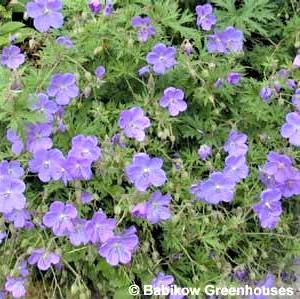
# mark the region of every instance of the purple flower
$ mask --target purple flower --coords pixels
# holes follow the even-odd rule
[[[18,134],[13,129],[9,129],[8,128],[6,137],[8,141],[12,143],[12,152],[16,155],[20,155],[22,152],[24,148],[24,145],[22,140]]]
[[[8,176],[0,176],[0,212],[5,213],[9,213],[13,211],[14,209],[19,210],[23,209],[25,206],[26,200],[24,195],[23,194],[25,190],[25,185],[23,181],[19,179],[10,177]]]
[[[9,162],[5,160],[1,162],[0,163],[0,176],[6,175],[15,178],[19,178],[23,176],[24,174],[24,170],[21,165],[19,161],[11,161]]]
[[[56,43],[63,46],[68,49],[69,49],[73,48],[73,44],[72,40],[65,36],[60,36],[56,39]]]
[[[82,244],[84,245],[88,243],[89,242],[89,238],[86,231],[85,227],[87,222],[85,219],[75,218],[73,221],[73,229],[69,234],[69,239],[72,245],[77,246],[81,245]]]
[[[98,66],[95,71],[95,76],[96,74],[97,79],[102,80],[106,72],[106,70],[104,66]]]
[[[30,257],[28,258],[28,262],[30,265],[34,265],[37,264],[38,269],[44,271],[48,270],[51,266],[53,263],[53,265],[57,265],[60,261],[60,256],[57,254],[53,252],[48,251],[44,249],[34,249],[31,253]]]
[[[0,231],[0,244],[2,244],[3,240],[6,239],[7,235],[7,233],[2,231]]]
[[[299,54],[297,55],[296,55],[293,62],[293,66],[296,68],[300,68],[300,54]]]
[[[92,13],[96,15],[102,10],[102,5],[100,0],[90,0],[88,5]]]
[[[113,12],[113,5],[111,0],[106,0],[106,3],[103,11],[103,15],[106,16],[111,16]]]
[[[134,226],[133,226],[128,229],[122,233],[114,236],[109,239],[101,246],[99,250],[99,254],[106,259],[106,260],[110,265],[115,266],[120,264],[128,264],[131,260],[133,252],[135,251],[138,245],[139,241],[136,235],[136,230]]]
[[[184,100],[184,94],[183,90],[172,87],[169,87],[164,90],[164,94],[162,98],[160,100],[160,106],[165,108],[167,107],[171,116],[176,116],[181,112],[185,111],[187,108],[187,104]]]
[[[266,291],[268,288],[269,290],[274,286],[275,280],[275,276],[273,275],[274,274],[268,273],[265,279],[261,280],[256,286],[256,288],[264,289]],[[252,295],[247,298],[249,299],[268,299],[269,297],[270,296],[258,295]]]
[[[289,71],[286,69],[280,69],[277,73],[277,75],[281,78],[285,78],[289,76]]]
[[[54,201],[50,206],[49,210],[43,217],[43,223],[46,227],[51,228],[52,228],[53,233],[57,236],[63,236],[67,235],[71,232],[72,232],[74,228],[72,220],[73,221],[77,216],[77,211],[73,204],[63,204],[65,203],[58,201]]]
[[[215,172],[210,175],[208,179],[197,184],[192,186],[190,190],[191,193],[196,196],[197,200],[205,201],[210,204],[218,204],[223,201],[226,202],[230,202],[233,200],[235,189],[235,183],[233,178],[221,172]]]
[[[150,37],[155,35],[156,33],[155,28],[152,26],[151,19],[148,17],[134,16],[136,17],[132,18],[131,23],[133,27],[138,29],[138,40],[141,42],[146,42]]]
[[[29,170],[33,173],[38,173],[39,179],[43,182],[48,182],[51,180],[59,180],[62,176],[64,172],[64,168],[63,167],[65,159],[62,153],[57,149],[50,150],[40,150],[34,153],[33,159],[29,160]]]
[[[298,170],[292,169],[292,173],[290,177],[288,177],[285,181],[281,183],[277,183],[276,186],[277,187],[279,188],[281,192],[283,197],[288,198],[296,195],[300,195],[300,173]]]
[[[1,64],[9,68],[14,70],[16,69],[25,62],[25,58],[24,54],[21,54],[21,51],[19,47],[12,45],[11,46],[3,48],[2,54],[1,57]]]
[[[68,176],[66,181],[71,180],[88,180],[92,178],[93,174],[91,167],[92,167],[92,163],[90,160],[77,158],[75,157],[68,157],[65,162],[65,174]]]
[[[6,280],[5,286],[5,290],[9,293],[15,298],[19,298],[24,297],[26,293],[25,284],[25,278],[21,277],[7,277]]]
[[[293,174],[292,163],[292,161],[289,156],[276,153],[277,152],[270,152],[267,157],[268,160],[264,167],[263,171],[269,175],[274,177],[275,181],[281,183],[283,182]]]
[[[181,48],[186,55],[191,55],[194,51],[192,43],[188,40],[186,38],[186,41],[185,39],[181,45]]]
[[[169,205],[172,199],[173,198],[169,195],[162,195],[161,191],[157,191],[153,193],[152,194],[149,200],[141,204],[136,205],[133,209],[132,208],[131,214],[135,216],[144,218],[148,220],[151,224],[156,224],[160,222],[161,221],[169,219],[171,216]]]
[[[214,84],[215,89],[216,88],[219,88],[223,86],[224,84],[224,79],[219,78],[219,79],[216,80]]]
[[[30,221],[31,217],[30,213],[25,209],[18,210],[14,209],[12,212],[4,214],[4,217],[6,221],[12,222],[15,228],[22,228],[26,226],[27,226]]]
[[[28,261],[24,260],[23,261],[22,260],[18,266],[20,275],[23,277],[25,277],[29,275],[30,273],[30,272],[27,267],[28,265],[27,266],[27,262]]]
[[[198,151],[199,158],[202,160],[207,160],[210,155],[211,157],[212,153],[212,148],[209,146],[205,144],[201,145]]]
[[[257,215],[260,221],[260,223],[263,228],[274,229],[277,225],[279,221],[281,213],[282,213],[282,209],[280,199],[281,201],[281,193],[279,189],[267,189],[261,193],[261,201],[253,206],[253,210]]]
[[[41,113],[45,116],[46,121],[51,122],[54,118],[55,113],[57,112],[59,108],[55,102],[51,100],[50,101],[48,97],[46,94],[40,93],[41,94],[37,94],[37,97],[38,101],[31,106],[31,110],[40,112]]]
[[[297,146],[297,147],[300,146],[300,113],[298,112],[291,112],[286,115],[286,122],[281,128],[281,134],[283,137],[288,139],[290,144]]]
[[[271,97],[272,97],[273,93],[272,89],[268,87],[262,87],[259,94],[261,99],[265,102],[269,102]]]
[[[136,139],[138,141],[143,141],[145,138],[145,134],[144,130],[149,127],[150,127],[150,120],[145,114],[143,109],[139,107],[135,107],[122,111],[119,117],[118,124],[119,126],[127,137]]]
[[[97,161],[101,156],[101,150],[98,146],[98,141],[96,136],[95,136],[76,135],[78,136],[73,137],[72,140],[72,147],[68,153],[68,157],[69,157],[80,159],[84,159],[93,162]]]
[[[237,85],[240,81],[241,77],[240,73],[234,72],[230,72],[227,76],[227,82],[231,85]]]
[[[156,277],[152,280],[151,284],[154,289],[158,289],[171,287],[173,284],[174,286],[174,277],[171,275],[167,275],[162,272],[159,272]],[[179,295],[171,294],[169,297],[169,299],[181,299],[185,297],[184,295]]]
[[[177,63],[175,58],[176,54],[176,48],[174,47],[168,47],[164,44],[162,43],[158,43],[153,47],[151,52],[147,54],[146,60],[147,58],[147,63],[153,66],[153,69],[156,74],[161,75],[171,68]]]
[[[68,73],[64,73],[66,74],[56,74],[51,77],[51,80],[47,90],[48,95],[55,98],[56,103],[60,105],[68,105],[71,100],[79,95],[79,89],[77,85],[76,84],[76,80],[74,74]]]
[[[224,150],[231,156],[239,156],[244,155],[247,153],[248,149],[248,147],[246,143],[247,141],[247,135],[234,130],[232,130],[229,135],[227,140],[224,145]]]
[[[158,187],[163,185],[167,180],[165,172],[161,168],[163,164],[163,160],[159,158],[152,158],[148,155],[144,153],[138,153],[134,155],[132,163],[125,168],[125,172],[129,180],[134,184],[135,188],[139,191],[145,191],[152,185]]]
[[[230,177],[237,183],[248,176],[249,172],[249,169],[246,163],[246,159],[245,156],[228,156],[225,161],[225,163],[224,174],[225,174]]]
[[[29,151],[34,154],[35,153],[40,150],[47,150],[51,148],[53,144],[51,139],[50,136],[52,133],[52,128],[51,124],[43,123],[40,123],[36,124],[29,124],[26,126],[27,140],[27,144],[26,144],[28,151]]]
[[[300,89],[297,89],[292,97],[292,102],[295,108],[299,111],[300,109]]]
[[[109,238],[113,237],[113,231],[115,228],[116,224],[116,220],[111,218],[107,218],[107,216],[101,211],[97,212],[95,212],[91,220],[87,221],[85,228],[86,233],[90,241],[94,244],[96,244],[100,242],[106,242]]]
[[[114,134],[111,138],[111,141],[113,145],[118,146],[122,148],[125,148],[126,146],[126,145],[122,139],[122,138],[121,134],[117,133],[118,134]]]
[[[214,14],[213,13],[213,7],[210,5],[212,4],[203,4],[205,5],[200,5],[196,6],[197,21],[197,25],[200,29],[200,27],[204,30],[209,31],[216,22],[216,18]]]
[[[150,74],[150,67],[147,65],[143,67],[138,70],[138,73],[140,77],[142,77],[148,74],[149,72]]]
[[[209,35],[208,38],[208,43],[207,45],[209,54],[210,53],[223,53],[227,54],[230,53],[241,52],[243,48],[243,34],[240,30],[236,29],[233,27],[228,27],[222,32],[216,31],[213,35]]]
[[[82,203],[86,204],[91,202],[93,199],[93,194],[89,192],[85,191],[82,191],[80,195],[80,199]]]
[[[297,86],[297,82],[296,81],[292,79],[288,79],[286,82],[287,88],[292,89],[290,90],[294,90]]]
[[[60,11],[61,11],[64,3],[60,0],[33,0],[35,1],[27,2],[26,9],[28,16],[34,19],[34,26],[38,31],[43,32],[47,31],[52,27],[57,29],[63,26],[63,16]]]

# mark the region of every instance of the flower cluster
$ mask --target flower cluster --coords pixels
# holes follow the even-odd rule
[[[214,172],[210,174],[208,179],[200,182],[191,187],[190,191],[197,199],[210,204],[218,204],[221,202],[230,202],[233,200],[236,184],[248,176],[249,169],[246,163],[246,158],[245,156],[248,150],[247,141],[247,137],[245,134],[235,131],[231,131],[227,140],[224,145],[224,151],[228,153],[228,155],[225,160],[225,166],[223,172]]]

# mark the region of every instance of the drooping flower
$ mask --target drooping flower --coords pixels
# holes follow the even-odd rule
[[[74,226],[72,221],[77,217],[77,211],[73,204],[63,204],[65,203],[58,201],[54,201],[50,206],[49,210],[43,217],[43,223],[46,227],[51,228],[52,228],[53,233],[57,236],[63,236],[67,235],[74,230]]]
[[[8,176],[0,176],[0,212],[3,213],[9,213],[13,211],[14,209],[18,210],[22,210],[25,206],[26,200],[24,195],[23,194],[26,188],[24,183],[22,180]]]
[[[273,90],[269,87],[262,87],[259,94],[261,99],[265,102],[269,102],[269,101],[273,94]]]
[[[24,297],[26,293],[25,282],[26,282],[25,278],[21,277],[7,277],[6,280],[5,286],[5,290],[9,293],[15,298],[19,298]]]
[[[90,241],[94,244],[96,244],[100,242],[106,242],[109,238],[113,237],[113,231],[115,228],[116,224],[116,220],[112,218],[107,218],[107,216],[101,211],[97,212],[95,212],[91,220],[86,221],[85,230],[87,235]]]
[[[248,149],[248,147],[246,143],[247,141],[247,135],[234,130],[232,130],[229,135],[224,145],[224,150],[231,156],[237,156],[244,155],[247,153]]]
[[[164,94],[162,98],[160,100],[160,106],[168,109],[171,116],[176,116],[181,112],[185,111],[187,108],[187,104],[184,100],[184,95],[185,97],[183,90],[172,87],[169,87],[164,90]]]
[[[99,254],[106,259],[106,260],[110,265],[115,266],[121,264],[128,264],[131,260],[133,252],[135,251],[137,247],[139,242],[138,238],[136,234],[136,228],[133,226],[118,235],[116,235],[110,238],[101,246],[99,250]]]
[[[18,156],[19,155],[21,154],[24,149],[24,144],[22,140],[18,134],[17,133],[17,132],[12,129],[9,129],[8,128],[6,137],[9,142],[11,142],[12,146],[12,149],[11,149],[14,154]]]
[[[297,146],[297,147],[300,146],[300,113],[298,112],[291,112],[286,115],[286,122],[281,128],[281,134],[283,137],[288,139],[290,144]]]
[[[207,160],[210,155],[211,157],[212,153],[212,148],[209,146],[205,144],[201,145],[198,151],[199,158],[202,160]]]
[[[76,135],[78,136],[73,137],[72,140],[72,147],[68,153],[68,157],[71,157],[79,159],[84,159],[93,162],[97,161],[101,156],[101,150],[98,146],[98,141],[96,136],[95,136]]]
[[[152,23],[150,17],[146,17],[136,16],[133,19],[132,17],[131,23],[133,27],[138,29],[137,36],[138,34],[138,40],[141,42],[145,42],[150,38],[156,34],[155,28],[152,25]]]
[[[62,45],[66,48],[69,49],[73,48],[74,45],[73,44],[72,40],[69,38],[65,36],[60,36],[56,39],[56,43],[60,45]]]
[[[191,187],[190,191],[196,198],[198,200],[204,201],[210,204],[218,204],[223,201],[224,202],[230,202],[233,200],[235,189],[235,183],[233,178],[229,176],[224,173],[218,172],[213,172],[207,180],[199,182],[199,183]]]
[[[21,165],[19,161],[9,161],[3,160],[5,161],[0,162],[0,176],[6,175],[15,178],[19,178],[23,176],[24,174],[24,170]]]
[[[150,68],[147,64],[146,66],[144,66],[138,70],[138,73],[140,77],[142,77],[150,73]]]
[[[27,142],[26,146],[28,150],[29,151],[34,154],[35,153],[40,150],[47,150],[51,148],[53,144],[52,140],[50,137],[52,133],[52,125],[47,123],[38,123],[36,124],[28,124],[26,127],[27,138]]]
[[[45,116],[45,120],[48,122],[51,122],[54,118],[55,113],[57,112],[59,108],[55,102],[49,99],[47,95],[42,93],[38,93],[40,94],[37,94],[37,102],[33,103],[32,107],[31,105],[31,110],[33,111],[37,111],[41,113]]]
[[[37,265],[38,269],[44,271],[48,270],[51,266],[53,263],[53,265],[57,265],[60,261],[60,256],[57,254],[41,248],[40,249],[36,249],[32,250],[30,257],[28,259],[28,263],[31,265]]]
[[[288,79],[286,82],[286,84],[287,88],[292,90],[296,89],[297,85],[297,82],[293,79]]]
[[[280,219],[280,216],[282,212],[281,201],[281,193],[279,189],[267,189],[261,193],[261,201],[253,206],[253,210],[257,215],[259,217],[260,223],[263,228],[274,229],[277,225]]]
[[[9,68],[14,70],[16,69],[25,62],[25,55],[21,53],[21,52],[20,48],[14,45],[11,45],[11,46],[3,48],[3,49],[1,57],[1,64]]]
[[[220,78],[216,80],[214,84],[215,89],[216,88],[220,88],[224,85],[225,81],[223,78]]]
[[[31,217],[30,213],[25,209],[18,210],[14,209],[12,212],[4,214],[4,217],[6,221],[12,222],[15,228],[22,228],[29,224]]]
[[[119,126],[127,137],[136,139],[138,141],[143,141],[145,138],[145,132],[144,130],[149,127],[150,127],[150,120],[145,114],[143,109],[139,107],[132,107],[132,108],[122,111],[119,118],[118,123]]]
[[[185,39],[181,45],[181,48],[183,52],[187,55],[191,55],[194,51],[194,49],[192,43],[187,39]]]
[[[268,160],[263,169],[263,171],[269,175],[274,177],[275,181],[281,183],[283,182],[293,174],[292,163],[292,161],[290,157],[286,155],[275,153],[277,152],[270,152],[267,157]]]
[[[125,172],[129,180],[134,184],[135,188],[139,191],[145,191],[152,185],[157,187],[161,186],[166,182],[167,178],[165,172],[161,169],[163,164],[163,160],[159,158],[152,158],[148,155],[144,153],[138,153],[134,155],[133,160],[131,164],[125,167]]]
[[[207,31],[211,30],[212,26],[216,24],[216,18],[214,14],[213,13],[213,8],[211,4],[203,4],[205,5],[200,5],[196,6],[197,22],[197,26],[202,28],[203,30]]]
[[[35,1],[27,2],[26,9],[28,16],[34,19],[34,26],[38,31],[43,32],[48,31],[51,27],[57,29],[63,26],[64,19],[61,11],[63,7],[63,2],[60,0],[33,0]]]
[[[30,272],[27,267],[28,265],[26,260],[22,260],[19,264],[18,266],[19,270],[19,274],[23,277],[27,277],[30,273]]]
[[[87,204],[85,203],[90,203],[93,199],[93,194],[89,192],[85,191],[82,191],[80,195],[80,199],[82,203]]]
[[[266,277],[262,280],[257,283],[256,288],[264,289],[266,293],[272,293],[265,290],[269,289],[269,290],[274,286],[275,282],[275,277],[273,274],[269,273],[268,273]],[[248,299],[267,299],[271,296],[266,296],[262,294],[260,295],[252,295],[247,298]]]
[[[148,54],[146,59],[148,64],[152,65],[153,69],[156,74],[160,75],[164,74],[167,70],[171,69],[177,62],[176,61],[176,48],[174,47],[168,47],[164,44],[162,43],[158,43],[153,47],[151,52],[149,53]]]
[[[236,85],[240,82],[241,76],[241,74],[236,72],[230,72],[227,76],[227,82],[231,85]]]
[[[228,27],[223,31],[216,31],[213,35],[209,35],[208,38],[208,43],[207,45],[209,54],[210,53],[223,53],[227,54],[232,53],[241,52],[243,48],[243,38],[244,40],[243,34],[240,30],[236,29],[233,27]]]
[[[249,168],[246,163],[246,159],[244,155],[240,156],[228,156],[225,161],[225,167],[223,173],[229,176],[237,183],[248,176],[249,172]]]
[[[106,16],[111,16],[113,12],[113,5],[111,0],[106,0],[106,3],[103,11],[103,15]]]
[[[92,13],[96,15],[102,10],[102,5],[100,0],[90,0],[88,5]]]
[[[70,101],[79,95],[79,88],[78,88],[74,74],[70,73],[67,73],[63,74],[59,73],[52,76],[47,91],[48,95],[55,98],[56,103],[60,105],[68,105]]]
[[[62,176],[64,172],[63,166],[65,163],[65,159],[62,153],[57,149],[53,149],[49,150],[40,150],[34,153],[33,158],[29,162],[29,170],[33,173],[38,173],[39,179],[43,182],[48,182],[51,180],[59,180]]]
[[[88,243],[89,242],[89,238],[86,231],[85,227],[87,222],[87,220],[78,218],[75,218],[73,221],[73,229],[69,234],[69,239],[71,244],[75,246],[78,246],[82,244],[84,245]]]
[[[161,221],[169,219],[171,216],[170,208],[169,205],[172,199],[173,198],[169,195],[162,195],[161,191],[157,191],[153,193],[152,194],[149,200],[143,203],[137,205],[132,209],[131,214],[135,216],[144,218],[148,220],[151,224],[156,224],[160,222]]]
[[[98,66],[95,71],[95,74],[98,80],[102,80],[106,72],[106,70],[104,66]]]

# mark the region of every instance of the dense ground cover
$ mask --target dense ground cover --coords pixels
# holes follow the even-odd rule
[[[246,0],[242,1],[221,0],[207,1],[140,0],[108,1],[63,0],[4,1],[1,7],[0,45],[1,49],[0,88],[1,145],[0,152],[0,297],[29,298],[133,298],[128,292],[129,285],[161,284],[203,288],[208,284],[219,286],[259,285],[276,286],[298,279],[292,270],[294,263],[300,263],[299,204],[300,186],[300,92],[298,88],[300,60],[297,50],[300,46],[300,5],[295,1]]]

